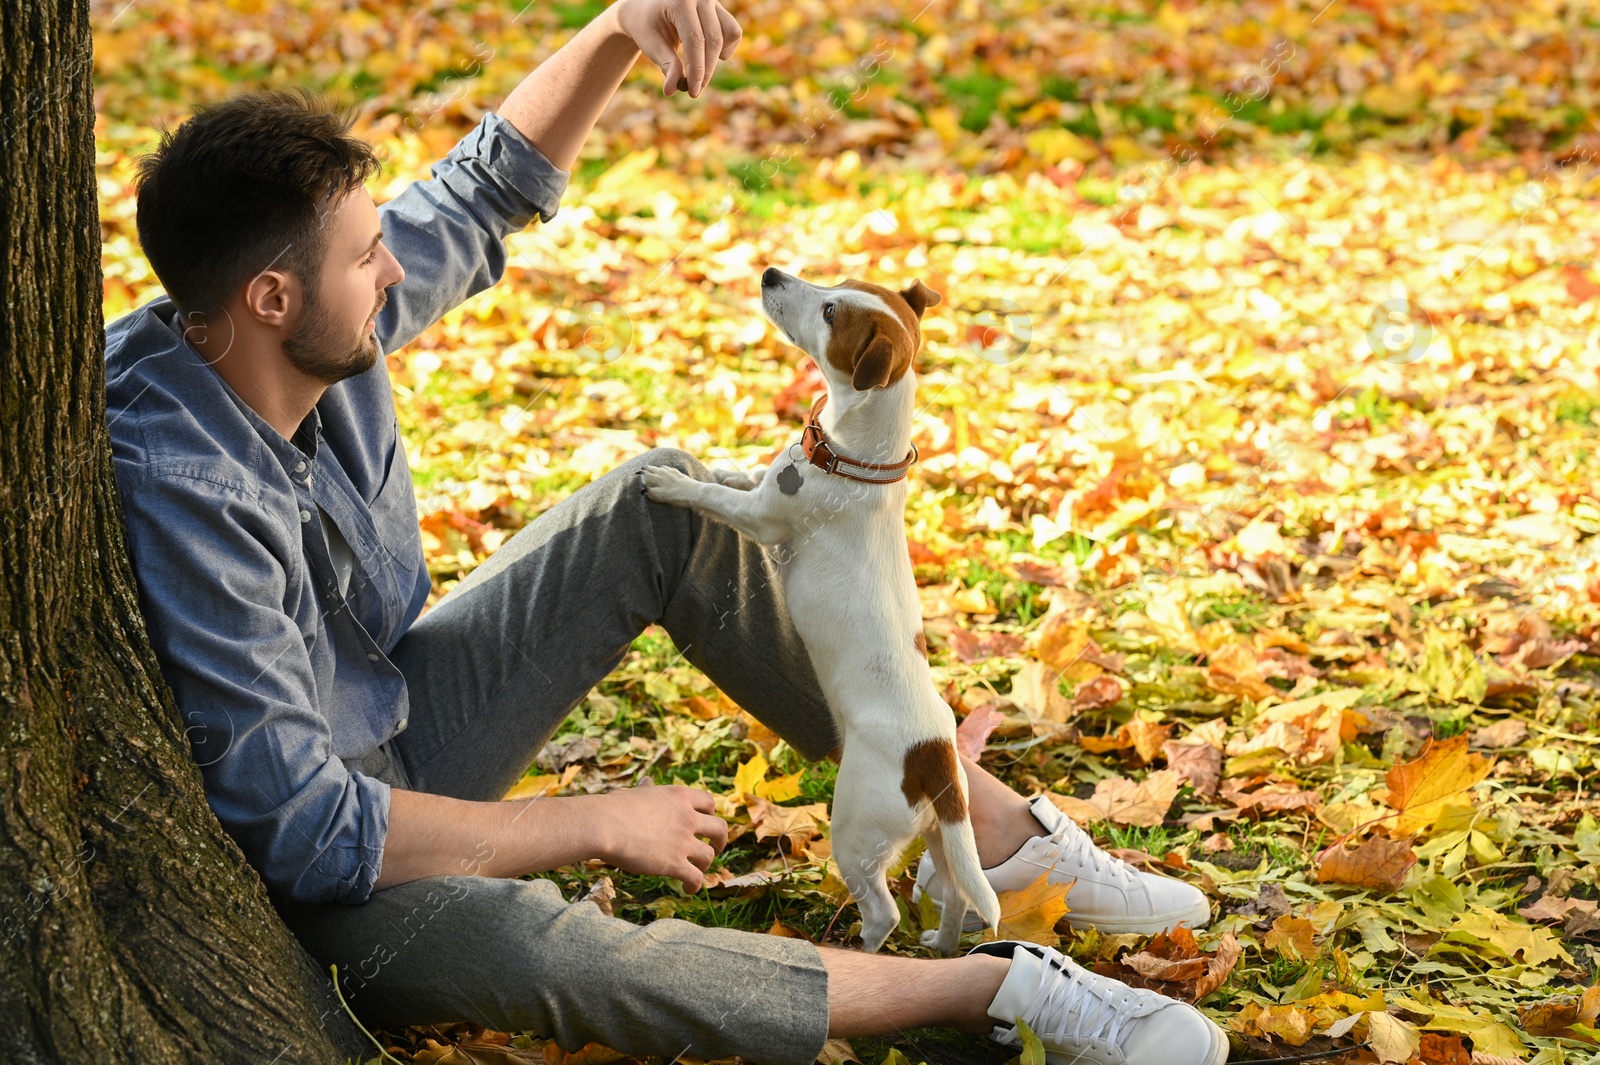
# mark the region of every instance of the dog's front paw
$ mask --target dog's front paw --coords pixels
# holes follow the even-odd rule
[[[695,479],[674,467],[662,465],[646,466],[642,472],[646,497],[654,501],[676,505],[687,505]]]
[[[719,484],[742,491],[748,491],[757,488],[761,483],[766,469],[758,469],[752,473],[716,468],[711,470],[714,479]]]

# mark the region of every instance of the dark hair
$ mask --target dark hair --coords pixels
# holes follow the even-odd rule
[[[143,251],[172,301],[184,312],[218,312],[250,278],[273,265],[292,273],[308,288],[315,286],[327,248],[324,214],[337,198],[364,185],[381,166],[370,146],[349,134],[354,114],[334,112],[316,93],[268,90],[242,94],[200,109],[174,130],[164,131],[158,147],[138,160],[137,229]]]

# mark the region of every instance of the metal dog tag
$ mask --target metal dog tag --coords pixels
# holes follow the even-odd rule
[[[777,481],[780,491],[788,496],[797,494],[804,480],[795,465],[791,464],[780,471],[777,477]]]

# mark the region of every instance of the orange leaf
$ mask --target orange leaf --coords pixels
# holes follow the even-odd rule
[[[1069,910],[1064,900],[1075,882],[1049,884],[1047,871],[1026,887],[1019,890],[999,893],[1001,917],[998,929],[986,929],[985,940],[1021,940],[1052,947],[1060,943],[1054,927]]]
[[[1468,737],[1464,734],[1432,745],[1415,761],[1395,766],[1387,774],[1388,793],[1384,801],[1399,814],[1395,828],[1398,834],[1412,836],[1427,828],[1439,817],[1448,801],[1468,791],[1487,776],[1493,764],[1491,760],[1468,751]]]
[[[1315,927],[1309,919],[1284,915],[1276,919],[1266,936],[1263,944],[1267,949],[1301,960],[1308,960],[1315,955],[1314,943]]]
[[[1372,838],[1351,849],[1338,842],[1318,856],[1318,881],[1326,883],[1338,883],[1381,890],[1396,890],[1403,884],[1408,869],[1418,860],[1408,841]]]

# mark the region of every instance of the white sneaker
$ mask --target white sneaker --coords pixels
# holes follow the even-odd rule
[[[1002,941],[978,945],[971,953],[1010,957],[1012,966],[987,1013],[1001,1023],[992,1030],[990,1038],[1003,1045],[1021,1047],[1016,1021],[1020,1018],[1041,1039],[1048,1065],[1224,1065],[1230,1048],[1223,1030],[1191,1005],[1093,973],[1053,949],[1025,942]]]
[[[1076,882],[1067,898],[1067,923],[1078,930],[1093,927],[1105,933],[1153,933],[1169,931],[1181,923],[1198,930],[1210,921],[1210,905],[1201,890],[1182,881],[1141,870],[1095,846],[1091,837],[1054,805],[1046,795],[1032,801],[1031,812],[1048,834],[1032,838],[1004,863],[983,872],[997,893],[1025,888],[1048,869],[1048,883]],[[942,910],[942,877],[925,853],[918,867],[912,902],[927,894],[937,910]],[[974,932],[984,927],[980,917],[969,910],[963,929]]]

